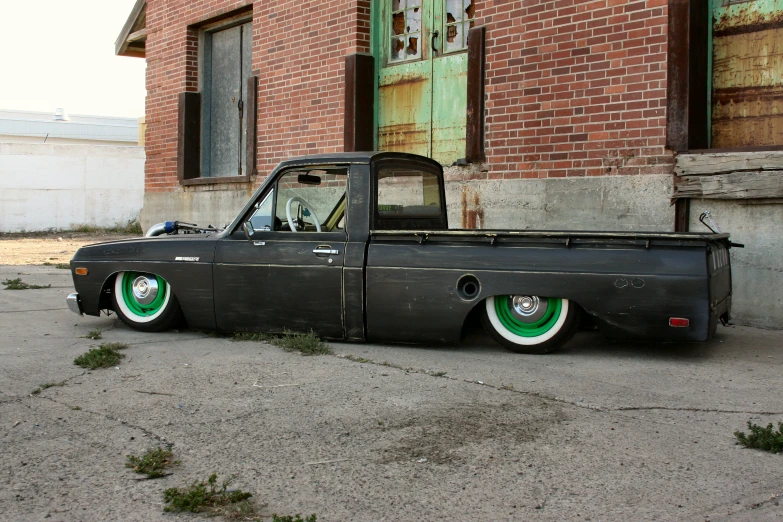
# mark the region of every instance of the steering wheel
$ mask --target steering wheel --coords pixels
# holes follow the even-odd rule
[[[289,226],[291,231],[295,232],[299,232],[295,226],[292,217],[291,210],[291,206],[294,201],[297,201],[301,207],[306,208],[309,210],[316,226],[317,232],[321,233],[321,226],[318,218],[315,212],[312,208],[310,204],[306,202],[303,198],[296,196],[289,198],[286,204],[286,215]]]

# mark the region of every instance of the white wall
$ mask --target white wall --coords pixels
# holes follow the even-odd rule
[[[143,147],[99,145],[0,143],[0,232],[37,231],[55,229],[66,229],[83,224],[101,227],[108,227],[137,218],[143,205],[145,156]]]

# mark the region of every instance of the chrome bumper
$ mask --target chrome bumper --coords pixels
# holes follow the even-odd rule
[[[72,293],[67,296],[66,302],[70,310],[79,315],[83,315],[82,311],[78,293]]]

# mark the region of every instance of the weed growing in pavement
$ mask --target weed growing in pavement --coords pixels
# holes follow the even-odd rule
[[[256,514],[255,506],[247,500],[253,495],[241,490],[227,490],[235,476],[228,477],[219,487],[217,483],[217,474],[213,473],[206,482],[197,480],[187,487],[179,488],[169,488],[164,491],[164,501],[168,504],[163,510],[167,512],[181,512],[204,513],[215,516],[224,516],[228,518],[253,518]]]
[[[344,358],[351,361],[359,363],[368,363],[372,362],[371,360],[363,357],[357,356],[350,354],[348,354],[343,357]]]
[[[138,234],[140,235],[144,233],[138,220],[134,218],[124,223],[119,222],[112,227],[98,227],[86,224],[72,227],[71,231],[81,233],[125,234],[129,235]]]
[[[74,359],[74,364],[81,367],[89,369],[108,368],[106,367],[116,366],[125,355],[118,351],[129,346],[123,343],[103,343],[97,348],[93,348],[84,354]]]
[[[43,263],[43,266],[54,266],[55,268],[62,269],[70,269],[70,265],[67,263],[57,263],[55,264],[47,261]]]
[[[48,285],[37,285],[25,283],[19,278],[14,279],[8,279],[1,283],[6,286],[5,290],[16,290],[39,289],[50,288],[52,284]]]
[[[82,338],[85,338],[93,340],[98,340],[102,339],[102,329],[98,328],[91,330]]]
[[[779,422],[777,432],[774,428],[772,422],[765,427],[753,424],[750,420],[747,424],[750,433],[746,435],[744,432],[737,431],[734,434],[739,443],[748,448],[763,450],[776,453],[783,452],[783,422]]]
[[[235,333],[232,337],[232,341],[266,342],[280,347],[289,352],[299,352],[305,355],[328,355],[333,353],[331,349],[316,336],[312,331],[306,334],[296,333],[286,331],[281,335],[268,335],[259,333],[241,332]]]
[[[248,332],[236,332],[231,336],[231,340],[237,342],[268,342],[271,340],[271,336],[265,334]]]
[[[173,459],[173,453],[171,449],[159,447],[149,449],[140,456],[131,455],[127,455],[127,461],[124,467],[132,468],[134,472],[147,475],[147,478],[151,479],[165,476],[164,469],[170,466],[180,465],[180,461]]]
[[[39,395],[42,391],[52,387],[61,387],[66,385],[65,380],[60,382],[52,382],[40,384],[38,388],[37,388],[30,393],[33,395]]]
[[[331,349],[316,336],[312,331],[307,334],[294,333],[286,331],[282,336],[273,338],[269,342],[278,346],[289,352],[300,352],[305,355],[328,355],[333,353]]]
[[[295,517],[289,516],[278,516],[277,514],[273,514],[272,518],[272,522],[317,522],[316,514],[313,514],[303,519],[300,514],[296,514]]]

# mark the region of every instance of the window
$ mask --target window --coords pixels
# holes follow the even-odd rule
[[[401,229],[446,228],[442,210],[443,200],[441,192],[442,183],[441,178],[436,172],[414,165],[408,166],[392,164],[380,167],[377,177],[376,208],[375,220],[377,229]]]
[[[475,23],[474,17],[475,13],[474,0],[446,0],[445,17],[445,52],[450,52],[461,51],[467,48],[467,38],[468,30],[474,27]]]
[[[347,173],[346,169],[296,169],[284,173],[278,180],[274,187],[257,206],[249,221],[255,231],[304,232],[339,232],[344,231],[346,207]]]
[[[420,47],[422,17],[421,0],[391,0],[391,25],[392,35],[390,49],[390,61],[394,62],[421,58],[421,45]]]

